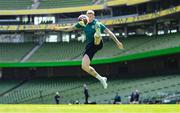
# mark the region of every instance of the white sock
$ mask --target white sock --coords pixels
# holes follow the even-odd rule
[[[101,81],[102,79],[102,75],[101,77],[98,73],[96,76],[97,79]]]

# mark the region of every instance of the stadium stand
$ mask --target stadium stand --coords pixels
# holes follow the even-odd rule
[[[8,80],[8,82],[3,80],[0,80],[0,85],[1,83],[0,88],[0,95],[2,95],[6,92],[10,90],[16,86],[22,81],[18,80]]]
[[[98,103],[109,103],[109,101],[112,103],[115,93],[118,92],[123,97],[122,102],[126,103],[127,101],[128,103],[128,97],[134,89],[136,89],[140,90],[141,94],[141,98],[143,101],[143,98],[147,98],[147,96],[151,96],[156,95],[158,94],[154,92],[163,92],[167,93],[169,91],[177,91],[177,87],[179,86],[178,80],[173,83],[172,81],[170,84],[167,84],[175,78],[173,78],[174,76],[177,80],[179,78],[178,75],[174,75],[172,76],[167,76],[163,78],[162,76],[156,77],[143,78],[125,79],[111,79],[109,85],[109,90],[107,91],[103,91],[103,90],[99,85],[95,83],[96,84],[89,85],[89,89],[91,92],[92,101],[96,101]],[[76,96],[77,92],[73,97],[73,93],[71,96],[74,100],[78,100],[83,101],[83,99],[80,99],[79,96],[80,94]],[[171,88],[171,84],[176,84],[173,88]],[[79,89],[79,93],[80,91],[82,89]],[[64,95],[69,95],[65,93]],[[83,98],[83,94],[80,95],[82,95]],[[63,97],[63,94],[62,95]]]
[[[65,90],[70,90],[74,88],[79,87],[85,82],[87,82],[88,79],[81,79],[77,81],[73,77],[70,77],[66,78],[52,78],[36,79],[27,81],[26,83],[19,87],[13,90],[7,94],[3,96],[2,95],[2,99],[0,99],[1,102],[0,103],[18,103],[19,101],[30,100],[33,98],[37,98],[41,99],[40,96],[40,95],[45,96],[43,95],[48,95],[56,92],[57,91],[63,92]],[[91,80],[88,83],[93,81]],[[6,83],[7,87],[8,87],[8,82],[7,85]],[[40,102],[42,102],[41,100]]]
[[[85,6],[94,5],[93,0],[74,0],[70,1],[64,0],[44,0],[40,1],[40,6],[37,8],[41,9],[58,8],[70,7],[74,7]],[[13,10],[26,9],[30,9],[33,3],[32,0],[22,0],[24,1],[18,0],[7,0],[9,1],[0,0],[0,10]],[[120,5],[126,5],[124,4],[131,5],[138,4],[150,1],[151,0],[129,0],[128,2],[124,0],[109,0],[107,1],[109,6]],[[100,2],[101,4],[104,2]]]
[[[108,90],[104,90],[100,84],[98,82],[91,78],[91,79],[87,77],[85,78],[72,77],[56,78],[49,78],[37,79],[31,80],[25,83],[21,86],[16,89],[13,90],[4,96],[0,96],[0,103],[46,103],[44,104],[51,103],[51,104],[55,103],[54,98],[55,92],[59,90],[61,96],[60,103],[70,103],[77,100],[81,102],[82,103],[84,102],[83,85],[84,83],[88,84],[88,86],[90,94],[90,101],[95,101],[98,103],[112,103],[116,92],[119,92],[122,98],[122,102],[124,103],[128,103],[129,102],[129,98],[128,98],[133,90],[138,89],[140,92],[140,100],[143,101],[144,99],[151,98],[160,94],[169,94],[173,92],[180,92],[179,88],[178,88],[180,84],[180,75],[176,74],[172,75],[162,75],[142,77],[130,78],[120,78],[118,77],[109,79],[109,86]],[[8,85],[10,84],[5,84]]]
[[[0,0],[0,10],[13,10],[17,9],[15,10],[22,9],[27,9],[31,7],[32,3],[32,1],[30,0],[10,0],[4,1],[6,0]]]
[[[174,34],[155,36],[150,37],[146,36],[130,37],[126,39],[122,39],[122,41],[125,47],[125,50],[123,51],[119,51],[113,41],[106,41],[104,44],[104,48],[96,54],[95,59],[104,58],[108,58],[120,56],[124,56],[133,54],[146,52],[149,51],[158,50],[168,48],[177,47],[180,45],[179,38],[179,34],[180,33]],[[31,58],[27,60],[27,62],[34,61],[32,62],[43,61],[56,61],[75,60],[80,60],[82,56],[84,50],[85,44],[83,44],[79,42],[72,42],[68,43],[46,43],[37,51],[33,54]]]
[[[82,54],[84,48],[83,47],[84,44],[79,42],[72,42],[68,43],[44,43],[39,50],[35,52],[29,60],[26,61],[34,61],[32,62],[41,61],[58,61],[67,60],[71,60],[75,58],[81,54]]]
[[[19,62],[23,56],[25,56],[35,45],[35,43],[1,43],[0,46],[0,54],[1,52],[0,57],[0,62]]]
[[[140,53],[154,50],[158,50],[168,48],[179,47],[179,34],[173,34],[171,35],[164,35],[160,36],[162,35],[150,37],[149,36],[150,40],[146,39],[148,40],[142,44],[138,46],[133,47],[133,49],[131,48],[132,49],[122,54],[124,55],[128,54],[131,53],[129,54]],[[135,40],[134,43],[136,43]]]
[[[110,41],[105,41],[104,46],[104,48],[96,54],[95,59],[104,58],[110,58],[119,56],[123,56],[146,52],[151,51],[164,49],[176,47],[179,47],[180,44],[179,39],[179,33],[174,33],[176,34],[159,35],[155,36],[148,37],[150,36],[135,36],[122,39],[122,41],[124,45],[125,50],[121,51],[117,48],[113,41],[109,40]],[[84,51],[85,45],[85,43],[78,42],[74,42],[64,43],[61,42],[57,43],[45,43],[26,61],[24,62],[43,62],[60,61],[77,60],[81,60]],[[3,62],[19,62],[23,56],[24,57],[35,45],[36,44],[31,43],[13,44],[15,43],[2,43],[0,46],[2,55],[1,53],[0,61]],[[15,53],[14,50],[18,50]]]
[[[40,4],[39,8],[41,9],[56,8],[71,7],[85,6],[89,5],[93,5],[92,2],[92,0],[67,0],[69,1],[65,0],[59,0],[61,1],[57,0],[48,0],[44,1],[41,1]]]

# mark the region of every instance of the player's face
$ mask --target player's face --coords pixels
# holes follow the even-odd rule
[[[87,14],[87,15],[89,18],[89,22],[92,22],[95,17],[94,14],[90,13]]]

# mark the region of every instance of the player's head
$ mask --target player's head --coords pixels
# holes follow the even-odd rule
[[[86,83],[85,85],[84,83],[83,87],[87,87]]]
[[[139,90],[135,90],[136,93],[139,93]]]
[[[95,18],[95,14],[93,10],[88,10],[86,13],[86,14],[89,18],[89,22],[92,22],[94,19]]]
[[[59,95],[59,92],[56,92],[56,95]]]

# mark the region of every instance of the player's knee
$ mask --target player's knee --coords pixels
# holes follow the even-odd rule
[[[81,65],[81,68],[84,70],[87,68],[83,65]]]
[[[81,68],[85,71],[87,71],[89,66],[85,65],[82,65]]]

